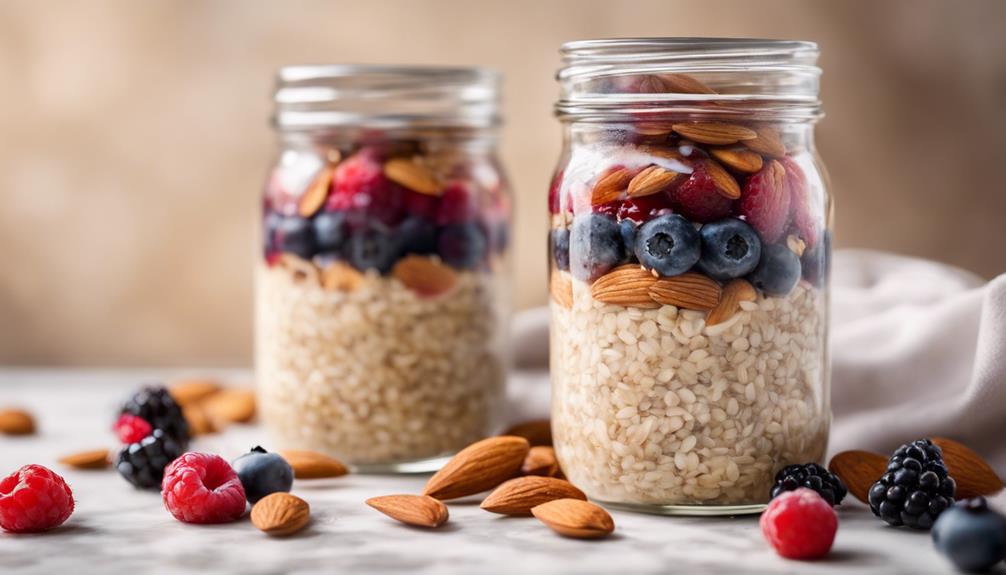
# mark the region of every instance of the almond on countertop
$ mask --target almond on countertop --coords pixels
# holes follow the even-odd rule
[[[283,450],[278,453],[291,465],[296,479],[321,479],[339,477],[349,473],[349,469],[339,460],[317,452],[306,450]]]
[[[840,477],[852,495],[861,501],[868,504],[868,495],[870,487],[885,473],[888,459],[881,455],[861,450],[853,450],[839,453],[832,458],[828,465],[828,470]]]
[[[512,426],[500,435],[522,437],[526,439],[531,447],[542,446],[552,446],[551,424],[549,419],[543,419],[539,420],[531,420],[518,423]]]
[[[256,398],[254,390],[246,388],[229,388],[211,396],[200,404],[211,419],[217,424],[246,423],[252,420],[256,413]]]
[[[0,409],[0,433],[8,435],[29,435],[34,434],[36,430],[36,426],[34,418],[30,413],[21,409],[11,408],[9,409]]]
[[[187,378],[171,381],[167,387],[171,396],[179,405],[183,407],[200,402],[221,391],[224,387],[218,380],[210,378]]]
[[[404,494],[400,495],[390,495],[371,498],[366,501],[367,505],[396,520],[411,525],[423,527],[438,527],[448,521],[449,515],[447,506],[442,502],[430,496]]]
[[[522,437],[510,436],[495,436],[473,443],[459,452],[427,482],[423,494],[442,500],[454,499],[479,493],[493,488],[518,474],[530,447],[528,441]]]
[[[258,501],[253,507],[250,515],[253,525],[270,536],[286,536],[291,535],[303,529],[310,521],[310,507],[308,503],[299,497],[283,492],[277,492],[269,495]]]
[[[576,499],[586,501],[586,495],[580,490],[565,480],[552,477],[526,476],[509,480],[497,487],[480,505],[482,509],[490,512],[507,515],[530,515],[531,509],[539,505],[558,499]]]
[[[103,469],[109,467],[111,463],[110,456],[110,450],[106,449],[95,449],[76,453],[65,456],[59,459],[59,463],[73,468],[90,470],[97,469]]]
[[[542,445],[531,447],[521,467],[521,473],[526,476],[562,477],[562,472],[558,463],[553,447]]]
[[[572,538],[595,539],[605,537],[614,531],[615,526],[610,514],[598,505],[577,499],[559,499],[534,507],[531,511],[533,515],[543,523],[561,535]]]

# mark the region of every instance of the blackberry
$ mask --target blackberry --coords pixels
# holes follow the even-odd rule
[[[189,428],[181,409],[164,386],[146,386],[130,398],[122,408],[121,413],[128,413],[139,417],[145,420],[155,429],[160,429],[174,440],[184,451],[188,446],[190,437]]]
[[[116,465],[117,471],[128,481],[137,487],[147,489],[160,488],[165,468],[173,461],[184,453],[184,447],[174,438],[160,429],[155,429],[152,433],[140,441],[126,446],[119,454]]]
[[[892,454],[885,474],[870,488],[868,500],[873,513],[892,526],[906,526],[917,529],[930,529],[939,515],[953,503],[956,486],[954,479],[950,477],[943,460],[941,450],[928,439],[921,439],[901,446]]]
[[[774,499],[782,493],[795,490],[802,487],[810,489],[819,494],[830,506],[839,505],[847,493],[847,488],[838,476],[831,473],[823,467],[815,463],[801,464],[789,465],[777,473],[774,484],[770,493],[770,498]]]

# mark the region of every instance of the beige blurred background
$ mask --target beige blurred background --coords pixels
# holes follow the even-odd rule
[[[517,1],[213,1],[143,0],[56,2],[1,0],[0,19],[0,364],[101,365],[247,365],[250,361],[253,236],[260,184],[276,149],[267,122],[273,71],[283,64],[337,62],[479,64],[499,68],[506,76],[502,153],[517,192],[516,300],[522,309],[545,301],[545,193],[560,143],[560,129],[551,114],[558,46],[566,40],[596,37],[683,35],[795,38],[819,41],[823,52],[823,98],[828,115],[819,128],[818,144],[831,172],[837,204],[837,245],[890,250],[944,260],[992,277],[1006,269],[1006,192],[1002,182],[1006,145],[1006,2],[894,1]]]

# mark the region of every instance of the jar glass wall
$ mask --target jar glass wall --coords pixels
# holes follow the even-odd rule
[[[479,69],[331,66],[286,68],[280,71],[275,121],[282,147],[265,189],[262,222],[264,249],[257,270],[256,368],[263,420],[279,446],[327,452],[364,470],[418,471],[438,468],[441,458],[494,431],[504,386],[508,302],[506,262],[510,209],[506,180],[495,154],[498,77]]]
[[[767,501],[775,473],[788,464],[820,461],[825,452],[830,424],[827,279],[830,250],[831,205],[825,172],[813,145],[813,123],[819,118],[817,48],[810,43],[738,40],[644,39],[576,42],[563,47],[562,95],[556,109],[564,125],[565,147],[550,190],[550,247],[552,423],[556,454],[568,479],[596,500],[660,513],[725,514],[759,511]]]

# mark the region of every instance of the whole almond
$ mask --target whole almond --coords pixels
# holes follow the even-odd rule
[[[681,178],[682,174],[654,165],[643,170],[634,176],[630,181],[627,187],[627,195],[632,198],[646,196],[661,192],[673,185],[675,181]]]
[[[323,288],[328,291],[335,291],[350,292],[354,291],[360,287],[364,280],[364,275],[358,270],[346,263],[336,261],[325,267],[321,272],[320,282]]]
[[[602,205],[620,198],[622,194],[626,189],[633,176],[632,172],[625,168],[615,168],[600,176],[594,185],[591,192],[591,205],[594,206]]]
[[[757,137],[743,141],[744,146],[757,153],[771,157],[780,157],[785,156],[786,150],[779,133],[776,129],[768,126],[760,126],[753,128]]]
[[[610,515],[601,507],[589,502],[576,499],[558,499],[535,507],[530,511],[536,518],[562,536],[576,538],[593,539],[605,537],[614,531],[614,522]]]
[[[298,202],[298,212],[301,217],[305,218],[309,218],[319,211],[326,202],[331,186],[334,170],[334,166],[325,166],[318,174],[301,196]]]
[[[466,447],[453,457],[448,463],[429,479],[422,493],[441,500],[454,499],[486,491],[517,475],[529,450],[528,441],[522,437],[510,436],[496,436],[479,441]]]
[[[0,433],[11,435],[30,435],[35,433],[36,427],[33,416],[28,411],[13,408],[0,410]]]
[[[665,92],[670,93],[699,94],[713,94],[717,93],[708,86],[690,75],[673,73],[659,74],[658,76],[663,82]]]
[[[554,447],[544,446],[532,446],[526,456],[521,468],[521,473],[526,476],[561,477],[562,473],[555,454]]]
[[[541,419],[539,420],[531,420],[518,423],[512,426],[500,435],[522,437],[526,439],[531,447],[552,445],[552,437],[550,419]]]
[[[721,289],[718,283],[704,275],[692,272],[688,272],[681,275],[661,278],[651,285],[649,289],[649,295],[653,301],[665,305],[671,305],[681,308],[703,311],[709,311],[715,308],[721,298]]]
[[[837,453],[828,464],[828,469],[842,479],[851,494],[864,503],[868,503],[868,494],[871,487],[886,471],[887,460],[884,456],[866,451],[854,450]]]
[[[553,269],[550,274],[549,289],[554,301],[562,307],[566,309],[572,309],[573,305],[572,280],[567,274]]]
[[[759,171],[763,164],[762,156],[754,151],[734,148],[715,148],[710,150],[711,155],[725,165],[734,170],[745,173],[753,173]]]
[[[59,459],[60,463],[73,468],[82,469],[104,469],[110,465],[110,451],[107,449],[97,449],[70,454]]]
[[[933,438],[933,443],[940,447],[943,453],[943,458],[949,472],[956,482],[956,499],[966,499],[981,496],[989,496],[997,493],[1004,488],[1004,482],[991,467],[984,458],[966,446],[956,441],[945,438]]]
[[[708,177],[712,180],[717,191],[723,196],[729,199],[736,199],[740,198],[741,190],[739,185],[734,177],[715,161],[707,158],[702,164],[705,166]]]
[[[367,505],[396,520],[411,525],[423,527],[439,527],[448,521],[449,515],[447,506],[442,502],[432,497],[424,495],[388,495],[371,498],[366,501]]]
[[[176,380],[169,383],[168,388],[171,397],[182,407],[198,403],[219,392],[222,388],[221,384],[218,380],[210,378],[189,378]]]
[[[416,255],[409,255],[397,262],[392,270],[392,275],[407,287],[422,296],[429,297],[439,296],[448,292],[457,284],[458,278],[457,273],[450,267],[440,262],[438,258]]]
[[[345,475],[349,472],[348,468],[339,460],[317,452],[306,450],[283,450],[278,453],[291,465],[296,479],[321,479],[337,477]]]
[[[755,139],[758,135],[754,130],[738,124],[718,122],[692,122],[674,124],[673,128],[675,132],[689,139],[699,143],[713,145],[723,145],[734,144],[740,141]]]
[[[507,515],[530,515],[532,508],[550,501],[561,499],[576,499],[586,501],[586,495],[566,480],[551,477],[531,476],[525,476],[509,480],[497,487],[480,505],[482,509],[490,512]]]
[[[616,305],[647,308],[656,308],[660,306],[651,298],[651,289],[658,280],[652,273],[642,268],[637,264],[627,264],[618,267],[597,279],[590,287],[592,298],[599,302]]]
[[[254,390],[241,388],[230,388],[213,395],[200,404],[208,416],[212,419],[215,424],[246,423],[252,420],[256,413],[256,398]]]
[[[386,162],[383,169],[385,176],[389,179],[409,189],[422,194],[433,196],[441,195],[442,189],[439,183],[431,171],[415,159],[401,158],[394,158]]]
[[[745,301],[755,301],[757,298],[757,292],[751,284],[743,279],[734,279],[729,282],[723,287],[721,296],[719,301],[713,309],[708,314],[706,320],[706,326],[712,326],[721,323],[731,318],[740,308],[740,302]]]
[[[266,496],[257,502],[252,508],[250,516],[253,525],[270,536],[288,536],[301,530],[310,522],[310,507],[308,503],[299,497],[283,492],[277,492]]]

